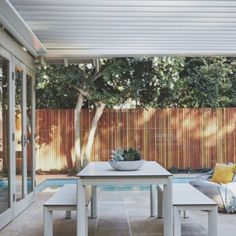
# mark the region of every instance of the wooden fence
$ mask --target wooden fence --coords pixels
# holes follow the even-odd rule
[[[95,161],[110,159],[111,150],[116,148],[133,147],[140,150],[144,159],[157,161],[167,168],[175,167],[180,168],[202,168],[214,166],[216,162],[236,162],[236,108],[228,109],[173,109],[139,110],[106,110],[102,116],[98,126],[92,152],[91,159]],[[75,161],[74,148],[74,110],[37,110],[37,155],[36,168],[45,170],[54,169],[61,169],[65,167],[71,167]],[[90,126],[94,112],[87,110],[83,110],[81,120],[81,133],[83,136]]]

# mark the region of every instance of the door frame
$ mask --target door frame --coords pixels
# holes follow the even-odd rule
[[[36,107],[36,99],[35,94],[36,96],[35,89],[35,72],[31,69],[27,67],[26,68],[26,85],[28,80],[27,78],[27,74],[30,77],[31,81],[31,114],[31,146],[32,163],[31,168],[32,166],[32,183],[33,189],[31,193],[27,195],[33,195],[34,198],[36,191],[36,189],[35,191],[36,183],[36,163],[35,159],[36,155],[35,150],[36,132],[35,128],[36,122],[35,123]],[[27,93],[26,96],[28,96]],[[27,123],[27,118],[26,121]],[[27,92],[27,89],[26,90]],[[27,117],[27,114],[26,115]]]
[[[9,61],[8,72],[8,112],[9,124],[7,128],[8,134],[8,155],[9,161],[8,165],[9,171],[8,169],[9,187],[10,185],[9,192],[9,207],[7,210],[0,214],[0,229],[2,228],[12,220],[14,215],[13,193],[13,173],[12,169],[13,161],[13,151],[14,153],[12,146],[13,148],[13,135],[12,137],[13,132],[12,119],[13,121],[12,107],[13,103],[12,88],[13,84],[12,77],[12,55],[6,50],[0,46],[0,56],[4,58]]]

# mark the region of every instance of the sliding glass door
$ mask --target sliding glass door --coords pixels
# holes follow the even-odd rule
[[[34,126],[34,108],[33,104],[34,94],[34,80],[33,73],[22,63],[15,59],[14,61],[15,73],[14,86],[15,98],[14,105],[15,103],[15,179],[15,192],[14,201],[15,205],[14,214],[17,215],[34,200],[34,174],[33,170],[34,164]]]
[[[12,219],[13,215],[12,187],[11,159],[10,138],[10,126],[11,121],[10,106],[11,106],[10,101],[10,95],[9,97],[10,90],[9,86],[11,86],[10,73],[11,56],[7,52],[0,48],[0,228],[7,224]]]
[[[8,95],[7,84],[8,86],[9,63],[5,58],[1,57],[0,58],[0,189],[1,187],[0,196],[0,213],[2,213],[7,210],[10,206],[10,194],[9,187],[10,183],[9,179],[9,166],[8,143],[8,134],[7,130],[8,124]]]
[[[35,147],[34,142],[35,132],[34,128],[35,124],[35,110],[34,71],[32,70],[14,56],[7,50],[0,45],[0,230],[33,202],[35,193],[35,156],[34,151]],[[34,65],[32,61],[28,59],[27,63],[32,69]]]

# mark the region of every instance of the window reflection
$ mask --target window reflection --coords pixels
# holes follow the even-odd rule
[[[0,214],[2,213],[10,207],[10,199],[9,192],[10,188],[9,179],[9,171],[8,138],[8,103],[8,88],[9,66],[9,62],[5,59],[2,57],[0,57]]]
[[[32,85],[32,77],[31,77],[27,75],[27,82],[26,80],[27,85],[27,89],[26,93],[27,99],[27,192],[29,193],[33,191],[33,164],[32,157],[33,159],[32,146],[32,104],[32,94],[33,90]]]
[[[22,134],[23,136],[22,129],[22,86],[23,72],[20,68],[16,68],[15,75],[15,112],[16,140],[16,201],[22,200],[23,196],[23,156],[22,139],[23,141]]]

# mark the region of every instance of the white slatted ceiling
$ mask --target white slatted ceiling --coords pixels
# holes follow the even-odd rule
[[[148,0],[43,0],[10,0],[19,13],[33,31],[39,38],[47,49],[48,57],[57,58],[88,57],[113,56],[163,55],[236,55],[236,0],[230,0]]]

